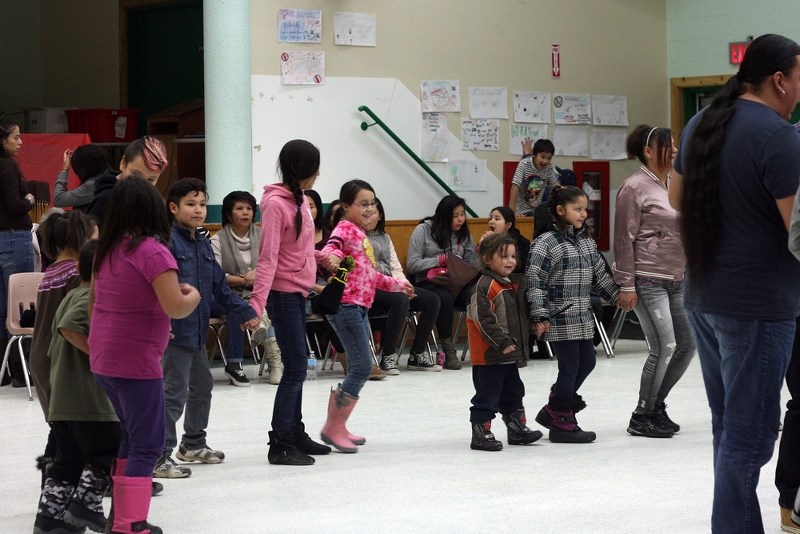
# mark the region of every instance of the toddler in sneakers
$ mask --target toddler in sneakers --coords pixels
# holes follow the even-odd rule
[[[202,298],[196,310],[185,318],[172,320],[172,336],[163,355],[164,384],[165,440],[163,454],[154,471],[154,476],[164,478],[186,478],[192,473],[187,467],[177,465],[170,457],[177,444],[176,423],[185,410],[184,432],[176,454],[177,458],[185,462],[219,463],[224,460],[224,453],[210,448],[206,441],[206,428],[208,424],[213,383],[205,344],[212,301],[225,309],[226,316],[233,316],[235,324],[252,329],[258,327],[259,319],[254,310],[228,287],[225,273],[215,259],[210,242],[200,227],[205,220],[207,196],[205,182],[191,178],[185,178],[172,183],[168,192],[169,209],[174,217],[170,243],[170,248],[179,263],[178,281],[198,287]]]
[[[468,337],[472,364],[472,374],[475,391],[470,410],[470,421],[472,429],[471,450],[498,451],[504,447],[494,436],[491,430],[491,422],[499,411],[508,431],[508,444],[513,445],[533,443],[542,437],[542,432],[528,428],[522,400],[524,396],[524,386],[520,377],[518,367],[526,365],[527,322],[523,297],[518,284],[513,283],[509,277],[516,267],[516,240],[507,234],[492,234],[483,239],[479,247],[479,255],[484,267],[473,290],[467,310]]]

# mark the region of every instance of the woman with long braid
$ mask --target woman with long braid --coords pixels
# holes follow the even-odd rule
[[[761,467],[770,460],[779,431],[781,390],[791,353],[796,318],[800,313],[800,265],[787,248],[792,205],[800,178],[800,135],[787,120],[800,100],[800,45],[785,37],[768,33],[751,42],[738,73],[728,81],[709,106],[691,120],[683,133],[670,188],[670,203],[682,212],[682,233],[687,263],[685,305],[695,336],[712,419],[715,487],[711,522],[713,533],[764,532],[756,490]]]
[[[302,419],[302,394],[307,368],[305,301],[316,280],[317,261],[324,262],[329,258],[314,249],[314,225],[308,202],[302,190],[312,188],[319,174],[320,152],[314,145],[304,140],[292,140],[285,144],[278,157],[278,169],[283,183],[266,184],[260,206],[263,215],[255,282],[250,299],[251,306],[261,317],[266,308],[275,330],[284,370],[276,394],[271,425],[268,460],[272,464],[295,465],[311,465],[315,460],[309,455],[330,453],[330,447],[313,442],[305,431]]]

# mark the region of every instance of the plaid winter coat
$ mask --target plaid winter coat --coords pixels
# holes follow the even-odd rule
[[[592,339],[594,332],[594,325],[591,313],[590,293],[597,295],[610,302],[616,301],[619,289],[606,269],[605,261],[598,252],[595,242],[584,228],[576,230],[570,225],[564,232],[554,229],[542,234],[531,247],[526,275],[528,284],[527,297],[530,304],[530,317],[532,322],[550,321],[550,329],[544,336],[544,341],[558,341]]]

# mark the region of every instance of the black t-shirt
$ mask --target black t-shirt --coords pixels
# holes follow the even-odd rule
[[[687,280],[685,307],[694,311],[734,316],[755,320],[788,320],[800,316],[800,264],[788,250],[788,233],[775,201],[782,198],[794,197],[800,183],[800,137],[796,129],[766,105],[738,98],[735,104],[735,112],[725,126],[725,140],[720,155],[720,170],[718,188],[720,197],[719,222],[720,229],[709,272],[701,284]],[[689,123],[684,131],[675,167],[678,172],[683,173],[685,152],[688,140],[693,133],[701,115],[697,114]]]

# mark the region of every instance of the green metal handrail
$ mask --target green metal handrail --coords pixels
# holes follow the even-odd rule
[[[369,124],[362,122],[360,126],[362,130],[366,131],[370,127],[376,125],[380,126],[407,154],[449,194],[456,195],[456,193],[411,149],[378,117],[372,111],[369,107],[363,105],[358,107],[358,111],[365,113],[376,122]],[[473,217],[479,217],[469,206],[465,206],[466,211]]]

